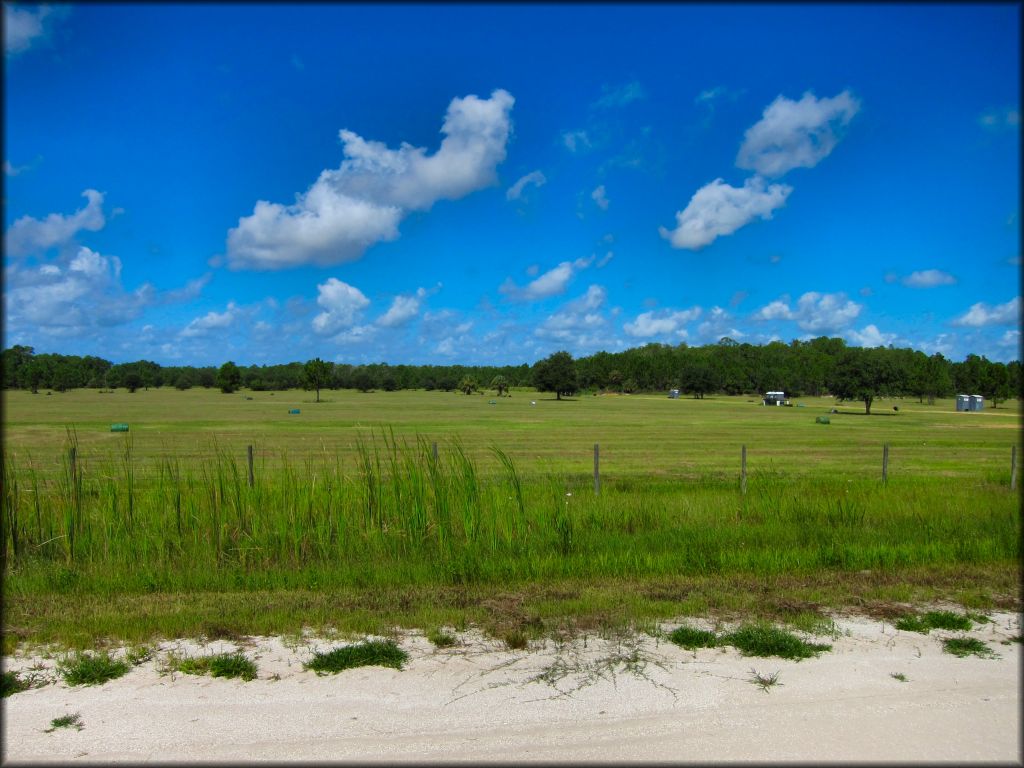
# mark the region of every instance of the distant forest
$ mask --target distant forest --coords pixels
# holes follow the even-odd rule
[[[889,395],[931,400],[960,393],[984,395],[992,404],[1021,396],[1021,363],[1015,360],[1005,365],[971,353],[963,362],[952,362],[939,353],[930,355],[907,348],[850,348],[842,338],[819,337],[812,340],[751,345],[724,338],[716,344],[702,346],[672,345],[653,343],[619,352],[601,352],[575,359],[563,351],[530,365],[503,366],[351,364],[310,361],[272,365],[168,366],[145,360],[114,364],[99,357],[36,353],[31,346],[14,346],[2,352],[3,388],[61,391],[79,388],[114,389],[218,387],[224,390],[357,389],[361,391],[415,389],[471,392],[525,386],[566,394],[583,391],[662,392],[677,388],[696,397],[717,393],[736,395],[783,391],[791,397],[831,394],[850,401]]]

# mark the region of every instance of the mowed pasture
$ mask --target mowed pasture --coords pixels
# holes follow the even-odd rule
[[[503,449],[523,471],[587,476],[593,472],[593,444],[599,444],[602,475],[607,481],[629,478],[739,478],[741,445],[747,446],[748,472],[768,471],[787,477],[878,478],[881,472],[882,445],[890,444],[890,477],[953,478],[1009,482],[1011,445],[1021,437],[1020,404],[1013,400],[977,413],[957,413],[952,398],[927,406],[910,399],[876,400],[870,417],[859,402],[836,403],[832,398],[797,398],[795,407],[763,407],[755,397],[670,398],[654,395],[583,395],[561,401],[546,393],[517,390],[509,398],[434,391],[359,392],[351,390],[322,390],[320,403],[307,391],[221,393],[215,389],[174,390],[165,388],[134,392],[78,390],[50,395],[4,391],[4,445],[23,468],[30,465],[43,474],[58,469],[69,429],[74,427],[83,461],[101,461],[119,454],[126,435],[108,431],[112,423],[127,422],[140,476],[155,471],[155,459],[173,458],[185,463],[208,460],[221,451],[245,461],[247,446],[253,445],[258,469],[271,470],[288,460],[300,463],[327,455],[352,468],[359,438],[387,428],[400,440],[414,441],[418,435],[442,447],[457,439],[485,474],[501,468],[489,453],[493,446]],[[816,424],[818,415],[829,415],[830,425]]]
[[[785,608],[944,597],[981,607],[1014,604],[1019,590],[1020,492],[1010,488],[1011,447],[1022,437],[1018,402],[977,413],[956,413],[953,401],[877,400],[869,417],[860,403],[835,404],[831,398],[797,398],[795,407],[764,407],[753,397],[580,396],[562,401],[532,391],[514,390],[511,397],[415,391],[384,392],[322,391],[320,404],[311,393],[164,389],[128,392],[4,393],[4,576],[10,638],[89,643],[99,637],[140,638],[217,631],[277,633],[312,625],[367,631],[399,624],[428,627],[476,621],[522,634],[566,621],[631,621],[727,608],[770,613]],[[600,494],[594,488],[594,444],[600,445]],[[741,446],[747,453],[746,493],[740,489]],[[882,483],[882,445],[889,445],[888,482]],[[248,481],[247,449],[254,446],[254,483]],[[129,433],[110,433],[111,423],[129,423]]]

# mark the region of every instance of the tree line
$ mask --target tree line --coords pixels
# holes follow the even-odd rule
[[[916,397],[923,402],[960,393],[983,395],[994,406],[1007,399],[1021,397],[1021,363],[1017,360],[1004,364],[970,353],[962,363],[908,348],[865,348],[848,346],[842,338],[821,337],[810,340],[751,345],[724,338],[715,344],[702,346],[651,344],[613,353],[604,351],[576,359],[563,350],[530,365],[504,366],[349,364],[315,360],[274,365],[241,366],[229,361],[220,366],[164,366],[148,360],[115,364],[98,357],[35,353],[32,347],[16,345],[2,352],[3,388],[60,391],[78,388],[115,389],[216,387],[228,393],[243,388],[259,391],[304,388],[314,390],[328,389],[383,390],[420,389],[470,393],[491,390],[502,396],[512,387],[532,386],[561,398],[581,392],[606,391],[625,393],[680,391],[698,398],[717,393],[736,395],[783,391],[790,397],[831,394],[841,399],[863,402],[868,413],[876,396]]]

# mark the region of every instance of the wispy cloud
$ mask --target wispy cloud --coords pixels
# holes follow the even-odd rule
[[[454,200],[496,183],[496,167],[505,159],[513,97],[499,88],[486,100],[473,95],[451,100],[441,131],[445,136],[438,151],[428,156],[425,149],[403,143],[399,150],[388,149],[382,142],[368,141],[348,130],[339,131],[346,158],[338,169],[324,170],[315,183],[290,206],[258,200],[251,216],[244,217],[228,232],[227,261],[232,269],[278,269],[309,264],[324,266],[355,260],[376,242],[394,240],[399,236],[398,225],[410,211],[428,211],[437,200]]]
[[[26,215],[15,221],[8,230],[5,236],[6,252],[14,257],[32,253],[41,253],[53,247],[69,244],[80,230],[97,231],[103,228],[106,222],[102,209],[104,195],[93,189],[87,189],[81,194],[88,199],[87,205],[70,215],[52,213],[42,220]]]
[[[603,210],[607,210],[609,206],[609,201],[606,195],[606,190],[604,185],[600,185],[591,192],[591,197],[599,208]]]
[[[569,283],[575,274],[591,265],[595,257],[591,257],[572,261],[564,261],[555,267],[539,276],[524,287],[517,286],[509,277],[499,288],[499,292],[512,301],[535,301],[564,293]]]
[[[736,158],[737,167],[752,170],[767,177],[778,177],[797,167],[812,168],[830,154],[842,136],[843,131],[859,110],[860,102],[846,90],[834,97],[818,99],[808,92],[797,102],[780,95],[765,109],[761,120],[746,131],[743,142]]]
[[[607,109],[623,107],[634,101],[641,100],[647,96],[640,82],[635,81],[619,86],[613,86],[603,85],[602,90],[602,96],[593,103],[593,109]]]
[[[955,326],[978,327],[993,325],[1014,324],[1020,324],[1020,297],[1018,296],[1003,304],[993,306],[983,302],[974,303],[968,311],[953,320],[951,324]]]
[[[956,284],[957,280],[954,276],[946,272],[934,269],[916,271],[911,273],[900,280],[903,285],[915,288],[927,288],[945,285],[951,285]]]
[[[518,200],[522,196],[524,189],[527,185],[531,184],[537,187],[543,186],[547,181],[545,176],[541,171],[537,170],[529,173],[523,176],[519,179],[506,191],[506,200]]]
[[[978,117],[978,123],[987,130],[995,132],[1009,130],[1019,130],[1020,122],[1020,116],[1018,108],[1005,107],[1000,109],[992,109],[988,110]]]
[[[25,6],[19,3],[3,2],[4,24],[4,48],[6,57],[12,57],[25,52],[38,43],[49,38],[54,22],[70,12],[70,8],[62,5],[53,6],[49,5]]]

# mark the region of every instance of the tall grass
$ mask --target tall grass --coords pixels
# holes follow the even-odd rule
[[[21,596],[52,591],[117,592],[293,588],[415,584],[499,583],[542,579],[733,574],[811,573],[826,570],[886,570],[954,563],[1010,563],[1020,558],[1018,495],[985,479],[948,485],[918,478],[892,478],[888,481],[785,477],[769,469],[751,474],[745,496],[732,479],[709,476],[690,482],[627,477],[606,479],[598,496],[587,476],[548,472],[523,473],[502,449],[492,448],[493,464],[482,468],[456,439],[446,443],[435,459],[432,443],[423,437],[397,439],[390,431],[360,433],[351,467],[323,448],[296,463],[285,456],[273,470],[260,469],[250,487],[242,458],[214,446],[212,461],[183,463],[173,458],[138,459],[127,436],[114,456],[80,454],[74,430],[69,430],[60,475],[39,480],[30,457],[24,468],[10,451],[3,454],[2,551],[8,594]]]

